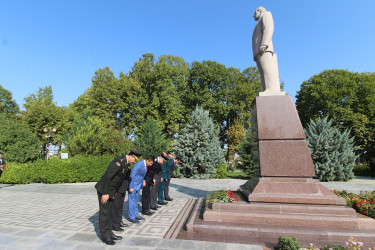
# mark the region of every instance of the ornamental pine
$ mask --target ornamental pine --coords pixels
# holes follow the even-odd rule
[[[314,164],[316,174],[321,181],[347,181],[353,177],[352,169],[353,169],[355,161],[358,156],[354,153],[357,148],[353,143],[354,138],[350,136],[350,130],[346,130],[341,132],[336,128],[332,126],[332,121],[330,121],[326,118],[322,119],[319,118],[316,122],[312,120],[305,131],[306,137]]]
[[[219,131],[209,116],[209,112],[200,107],[196,107],[191,116],[190,121],[182,130],[178,136],[174,146],[176,150],[176,155],[181,159],[181,163],[179,165],[179,174],[187,178],[205,179],[213,177],[216,171],[216,166],[220,163],[224,161],[224,155],[219,143]]]
[[[155,156],[160,155],[160,153],[167,150],[169,145],[168,139],[167,139],[165,134],[163,134],[162,130],[159,124],[154,119],[150,118],[141,126],[139,134],[135,139],[135,144],[144,155],[145,157],[150,156]]]

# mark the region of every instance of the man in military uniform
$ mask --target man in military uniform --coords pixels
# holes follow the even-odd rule
[[[127,165],[137,162],[137,156],[141,156],[143,154],[132,149],[131,152],[124,156],[120,156],[116,158],[111,162],[103,176],[95,186],[97,190],[99,203],[99,224],[102,241],[108,245],[113,245],[115,244],[114,240],[118,240],[122,238],[121,236],[114,235],[112,231],[112,204],[115,197],[121,184],[127,175],[128,167]]]
[[[164,190],[164,199],[167,201],[171,201],[174,199],[169,196],[169,187],[170,181],[172,177],[174,170],[176,166],[176,162],[173,155],[175,151],[173,149],[172,151],[168,151],[168,156],[170,160],[170,165],[169,167],[167,181],[166,179]]]

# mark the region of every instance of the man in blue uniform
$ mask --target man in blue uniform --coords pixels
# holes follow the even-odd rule
[[[132,149],[129,154],[115,158],[110,164],[102,177],[99,181],[95,186],[97,190],[98,197],[99,203],[99,224],[102,241],[108,245],[113,245],[116,243],[112,240],[118,240],[123,237],[113,234],[112,230],[112,204],[115,197],[122,182],[127,174],[128,168],[127,164],[131,164],[136,162],[136,157],[143,154]]]
[[[139,220],[145,220],[143,219],[145,218],[140,216],[138,210],[138,206],[140,190],[146,184],[144,178],[147,172],[147,167],[151,166],[153,164],[154,158],[152,155],[145,160],[138,162],[134,165],[133,169],[130,175],[129,193],[128,198],[128,203],[129,207],[128,211],[129,217],[129,221],[135,223],[139,223]]]

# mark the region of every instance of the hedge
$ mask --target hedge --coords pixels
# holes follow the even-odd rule
[[[1,183],[19,184],[38,183],[66,183],[89,182],[95,182],[99,180],[106,170],[109,164],[116,156],[104,155],[102,156],[76,156],[70,159],[64,159],[53,158],[47,161],[45,160],[38,160],[32,163],[24,164],[18,164],[8,163],[10,169],[5,169],[2,176],[0,178]]]

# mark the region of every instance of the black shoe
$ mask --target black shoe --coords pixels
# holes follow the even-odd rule
[[[165,198],[165,200],[169,201],[173,201],[173,198]]]
[[[122,236],[117,236],[119,235],[112,234],[111,237],[112,240],[121,240],[122,238]]]
[[[150,209],[152,210],[156,210],[159,209],[155,206],[156,207],[150,206]]]
[[[103,242],[108,245],[115,245],[116,244],[114,240],[113,242],[113,239],[109,238],[111,239],[103,239]]]
[[[136,220],[140,221],[138,220],[145,220],[145,218],[141,216],[137,216],[136,219]]]
[[[162,202],[158,202],[159,205],[167,205],[169,203],[167,202],[163,201],[165,202],[160,203]]]
[[[140,223],[137,219],[131,220],[133,219],[129,219],[130,222],[135,223]]]
[[[149,211],[142,212],[142,214],[147,215],[152,215],[155,213],[153,212],[149,210]]]
[[[112,230],[120,232],[124,231],[124,229],[120,227],[118,228],[112,228]]]
[[[120,225],[120,227],[129,227],[129,224],[127,224],[123,222],[121,222]]]

